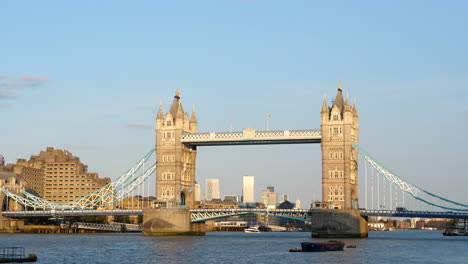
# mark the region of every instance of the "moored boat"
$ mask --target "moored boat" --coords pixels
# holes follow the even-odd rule
[[[468,236],[468,226],[466,222],[456,222],[454,226],[450,226],[446,228],[442,234],[445,236]]]
[[[37,256],[34,254],[29,254],[26,256],[24,252],[25,252],[24,248],[20,247],[4,247],[0,248],[0,263],[24,262],[33,262],[37,261]]]
[[[303,252],[311,252],[330,251],[339,251],[344,249],[345,244],[340,241],[334,241],[330,242],[301,242],[301,247]]]
[[[244,232],[247,233],[260,233],[259,227],[257,226],[254,226],[244,229]]]

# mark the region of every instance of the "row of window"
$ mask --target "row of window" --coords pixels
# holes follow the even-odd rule
[[[46,182],[73,182],[76,180],[55,180],[47,179]],[[87,179],[89,180],[78,180],[77,178],[76,182],[91,182],[91,180]]]
[[[344,197],[342,196],[338,196],[328,195],[328,201],[344,201]]]
[[[46,184],[46,186],[80,186],[80,184],[59,184],[53,183],[55,184]],[[96,186],[96,184],[81,184],[81,186]]]
[[[76,168],[72,168],[66,167],[64,168],[62,167],[58,168],[46,168],[47,171],[58,170],[73,170]]]
[[[329,159],[343,159],[343,152],[329,152]]]
[[[163,172],[162,175],[162,180],[174,180],[175,178],[175,173],[171,172]]]
[[[190,171],[186,171],[182,173],[182,179],[180,180],[185,181],[189,181],[190,179]]]
[[[330,135],[335,134],[340,134],[344,133],[342,131],[342,127],[330,127],[329,129],[329,133]]]
[[[97,188],[75,188],[77,189],[71,188],[58,188],[56,189],[64,190],[68,190],[68,191],[72,190],[81,191],[79,190],[83,191],[90,190],[94,190]],[[56,193],[55,189],[53,189],[47,188],[48,191],[44,193],[52,194],[50,193]],[[71,193],[72,193],[74,192],[69,192]],[[68,193],[68,192],[64,192],[67,193]]]
[[[175,132],[163,132],[163,138],[167,139],[168,138],[170,139],[175,137]]]
[[[332,178],[344,178],[344,173],[343,171],[339,171],[335,170],[336,171],[330,171],[329,173],[329,177]]]
[[[80,176],[68,175],[59,175],[57,176],[53,175],[55,176],[46,175],[46,177],[55,178],[86,178],[86,176],[84,175]]]
[[[174,197],[174,187],[162,187],[161,199],[162,198],[170,198]]]
[[[162,157],[162,161],[165,162],[175,162],[175,155],[163,155]]]
[[[76,166],[76,164],[72,163],[67,163],[63,164],[57,163],[47,163],[46,166]]]

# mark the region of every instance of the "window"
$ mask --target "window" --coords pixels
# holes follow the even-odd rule
[[[338,116],[339,115],[335,114],[333,116],[333,121],[338,121],[339,119],[338,120]]]
[[[172,123],[169,119],[166,123],[167,126],[171,126],[172,124]]]

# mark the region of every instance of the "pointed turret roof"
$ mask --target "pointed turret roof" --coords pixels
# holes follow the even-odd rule
[[[324,99],[323,101],[321,113],[327,113],[329,112],[329,108],[326,100],[326,96],[324,93]]]
[[[172,117],[177,117],[178,114],[182,113],[182,117],[184,112],[182,105],[180,101],[180,94],[178,90],[177,90],[175,94],[174,99],[170,108],[169,113],[171,113]]]
[[[192,109],[192,114],[189,122],[192,123],[197,123],[197,121],[195,113],[195,107],[193,104]]]
[[[338,86],[338,92],[335,98],[332,108],[336,106],[342,113],[344,109],[344,103],[342,91],[342,86],[341,81]]]
[[[163,117],[162,103],[160,100],[160,103],[157,115],[157,119],[162,119]]]
[[[345,105],[344,107],[345,111],[351,111],[351,107],[348,99],[348,96],[346,96]]]

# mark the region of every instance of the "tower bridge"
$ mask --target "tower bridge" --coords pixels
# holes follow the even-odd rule
[[[320,115],[320,129],[288,130],[271,130],[264,131],[248,128],[242,131],[230,132],[198,132],[198,122],[194,110],[189,114],[184,112],[179,93],[175,94],[174,99],[168,112],[164,113],[160,104],[156,118],[156,145],[129,170],[112,182],[100,189],[86,196],[65,204],[57,204],[27,192],[3,188],[0,194],[4,196],[2,216],[15,218],[41,216],[68,215],[144,215],[143,232],[150,235],[187,234],[204,234],[204,221],[235,215],[248,214],[270,214],[308,221],[312,220],[312,228],[317,236],[367,236],[367,216],[446,218],[459,218],[468,219],[468,206],[434,194],[410,183],[387,169],[359,145],[359,121],[356,105],[343,98],[341,84],[330,107],[324,97]],[[313,210],[277,210],[241,208],[237,209],[209,209],[197,208],[194,197],[196,155],[200,147],[211,146],[260,145],[266,144],[321,144],[322,184],[322,204],[325,209]],[[162,208],[156,209],[116,209],[115,204],[131,194],[156,172],[156,204]],[[392,196],[397,189],[416,201],[445,211],[381,210],[385,208],[393,209],[397,205],[396,194]],[[358,153],[364,160],[365,205],[369,199],[373,205],[376,200],[377,210],[359,209],[358,196]],[[373,189],[370,200],[367,191],[367,168],[369,164],[377,173],[376,198]],[[156,153],[156,163],[145,167],[152,153]],[[380,199],[380,189],[390,197]],[[19,206],[21,211],[11,211],[11,205]],[[375,185],[375,180],[372,173],[369,180]],[[389,185],[389,190],[385,192],[385,182]],[[386,202],[390,203],[390,207],[385,207]]]
[[[156,187],[157,199],[166,207],[177,207],[194,208],[194,195],[196,154],[199,147],[208,146],[247,145],[284,144],[294,144],[317,143],[321,144],[322,156],[322,199],[328,208],[339,209],[358,209],[357,151],[352,147],[351,142],[358,143],[359,130],[357,109],[355,105],[350,104],[348,98],[344,99],[340,83],[335,99],[330,107],[324,97],[320,115],[321,119],[320,129],[257,131],[251,128],[235,132],[197,132],[198,123],[194,108],[191,115],[185,113],[180,98],[180,93],[176,92],[172,103],[168,112],[164,114],[161,104],[159,107],[156,119]]]

